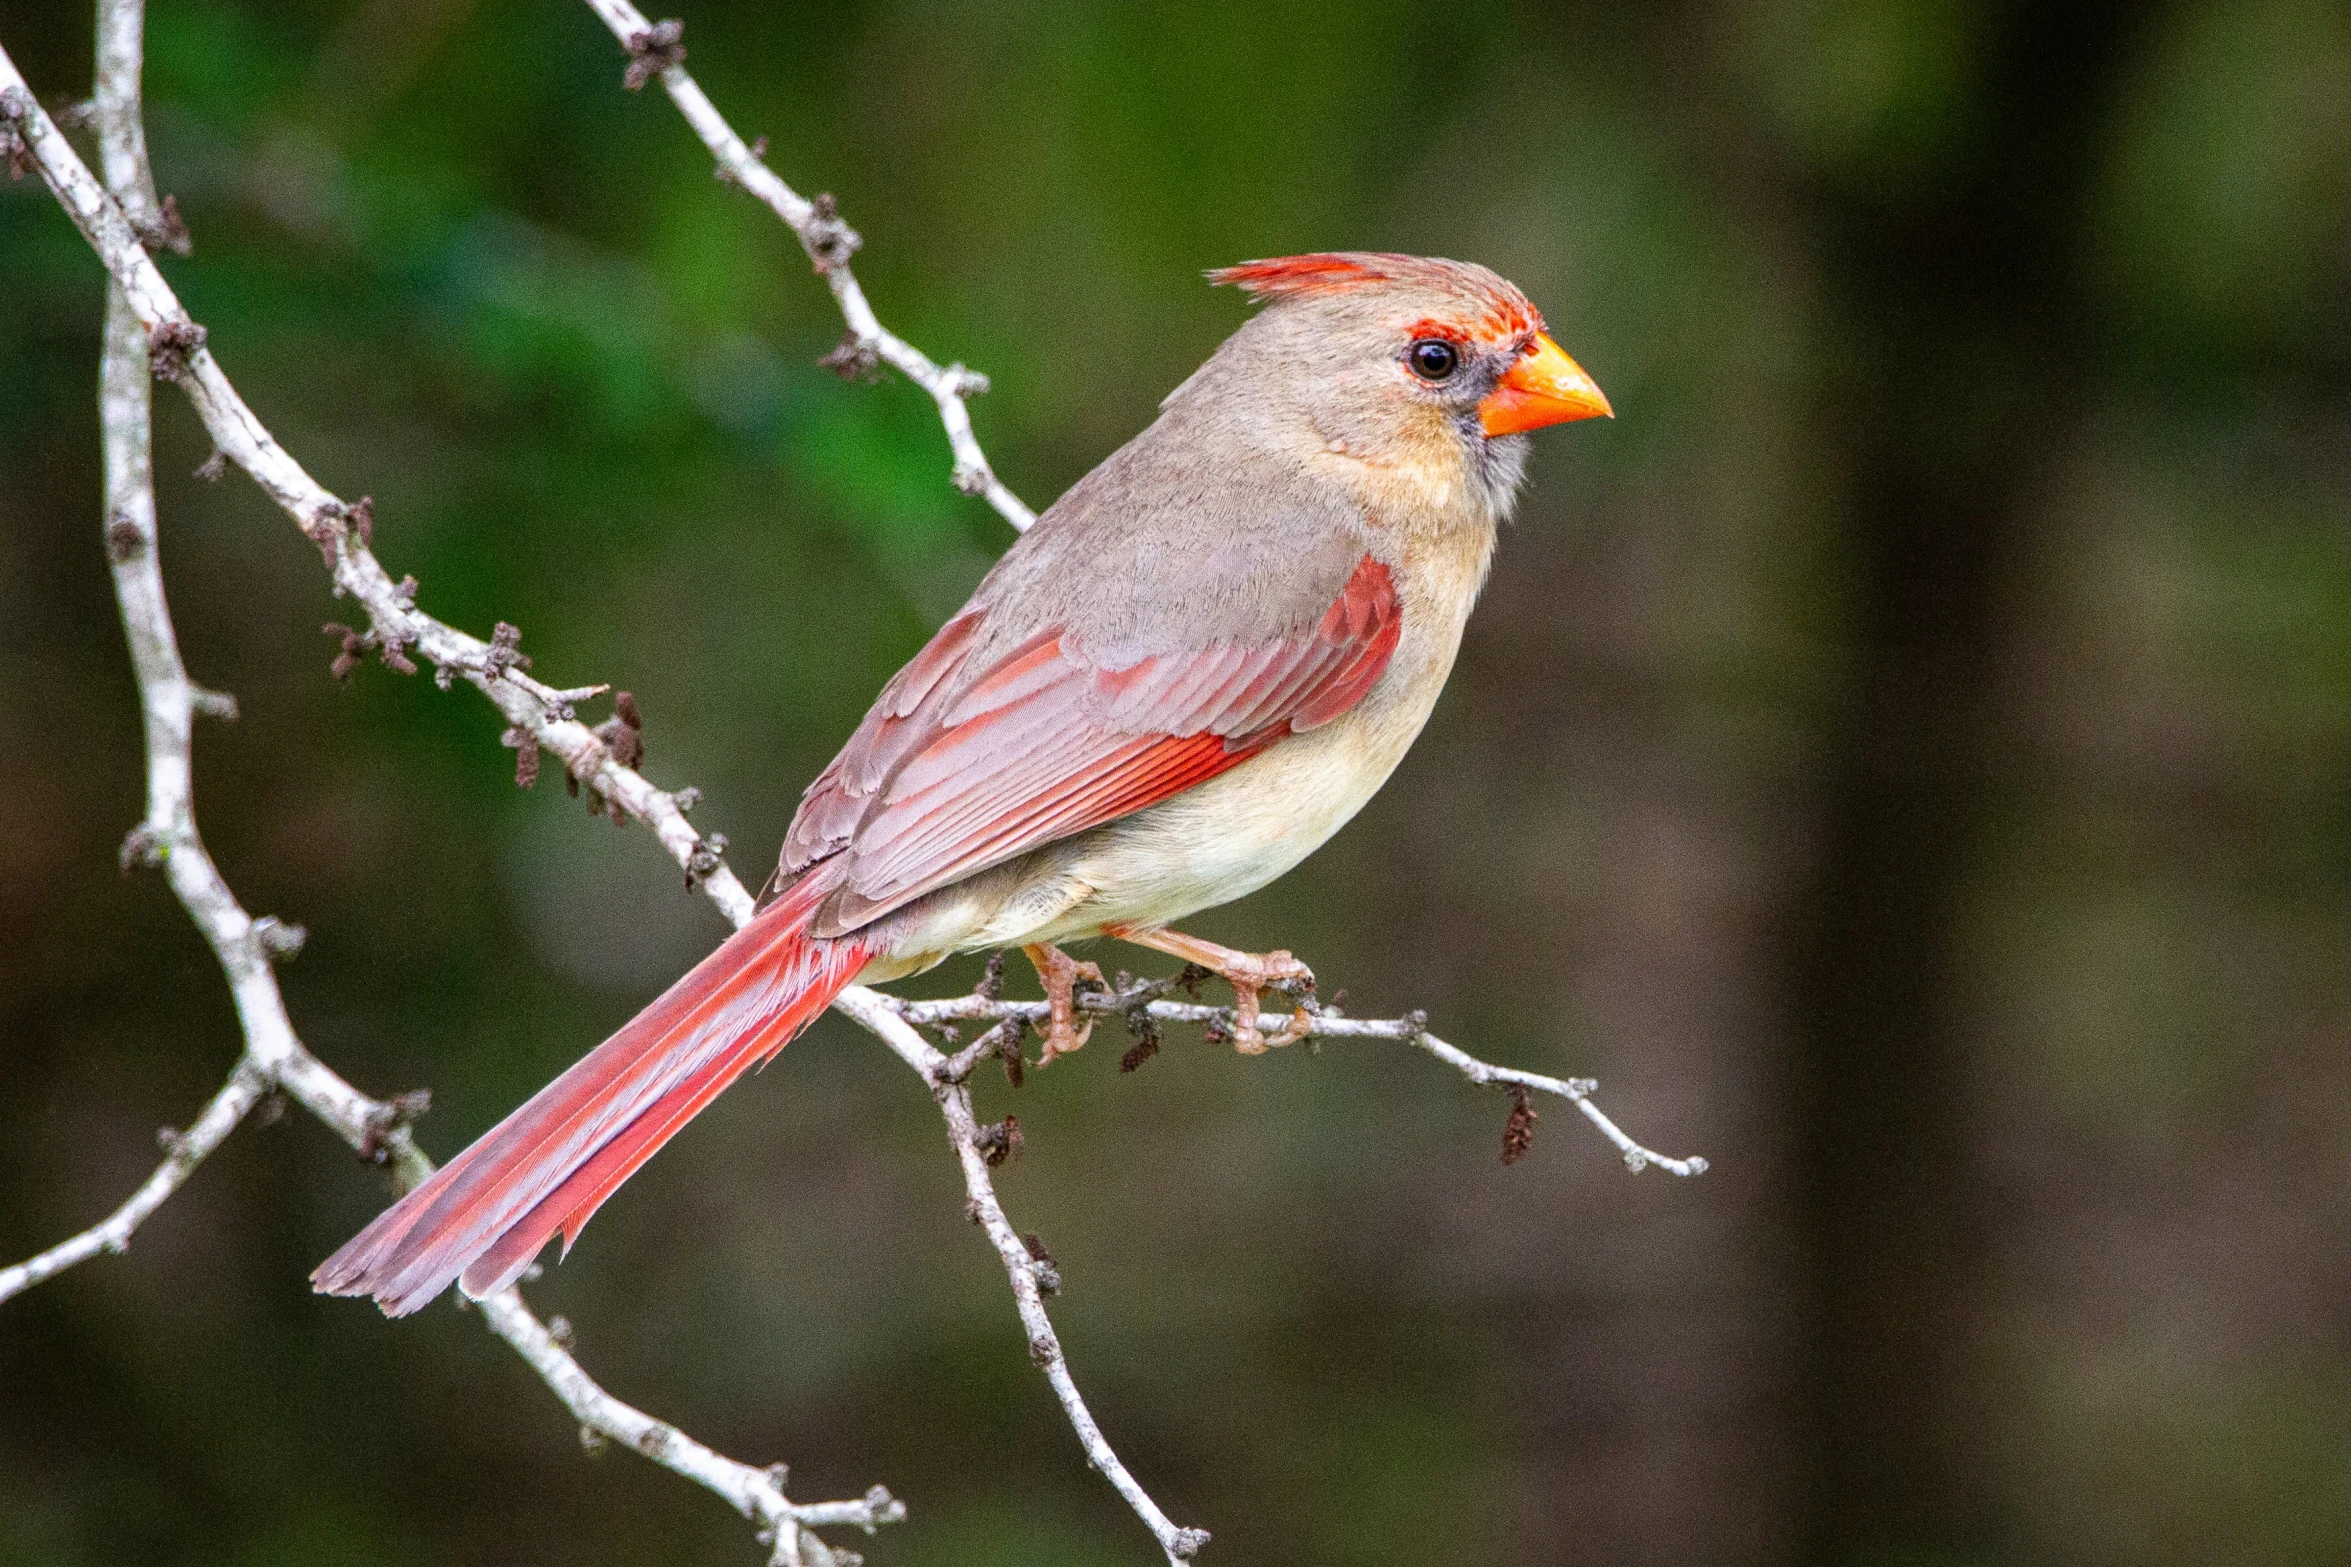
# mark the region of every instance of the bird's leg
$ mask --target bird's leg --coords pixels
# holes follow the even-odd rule
[[[1304,1008],[1294,1006],[1290,1020],[1269,1036],[1257,1027],[1260,991],[1277,987],[1295,996],[1294,986],[1311,990],[1315,979],[1310,969],[1285,949],[1255,955],[1167,929],[1111,928],[1108,935],[1172,955],[1213,972],[1230,984],[1235,994],[1234,1049],[1252,1055],[1305,1038],[1309,1020]]]
[[[1088,1040],[1094,1020],[1089,1017],[1080,1026],[1075,1009],[1075,989],[1081,979],[1100,984],[1104,981],[1099,966],[1092,962],[1075,960],[1049,942],[1027,945],[1022,949],[1037,970],[1049,1004],[1043,1052],[1038,1063],[1040,1067],[1081,1047]]]

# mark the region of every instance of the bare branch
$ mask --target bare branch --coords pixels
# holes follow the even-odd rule
[[[233,714],[233,702],[192,685],[180,658],[161,578],[151,476],[151,334],[118,286],[110,287],[101,361],[101,415],[105,472],[105,540],[146,718],[148,797],[147,815],[126,844],[125,861],[159,865],[229,976],[246,1046],[228,1081],[188,1131],[163,1133],[168,1156],[146,1183],[106,1221],[0,1274],[0,1302],[100,1252],[121,1252],[138,1225],[161,1206],[264,1096],[280,1087],[370,1158],[393,1163],[404,1184],[413,1185],[432,1171],[405,1129],[412,1106],[363,1096],[311,1055],[294,1034],[271,964],[299,947],[299,927],[247,916],[202,845],[194,819],[190,758],[194,713]],[[600,1387],[510,1289],[482,1303],[485,1322],[541,1376],[590,1432],[618,1441],[722,1496],[775,1543],[774,1561],[795,1566],[839,1560],[810,1530],[822,1526],[874,1527],[903,1519],[905,1508],[878,1485],[858,1500],[804,1506],[790,1502],[777,1469],[759,1469],[731,1460],[621,1401]],[[129,205],[153,205],[138,114],[143,0],[108,0],[99,11],[99,77],[93,108],[111,183]],[[36,146],[42,138],[19,106],[30,98],[1,52],[0,116]]]
[[[1033,1254],[1006,1215],[993,1188],[989,1160],[966,1078],[951,1075],[949,1058],[934,1048],[900,1015],[902,1003],[864,987],[850,987],[834,1006],[875,1034],[924,1079],[940,1107],[965,1180],[971,1216],[998,1251],[1005,1267],[1033,1361],[1043,1370],[1093,1467],[1100,1471],[1151,1530],[1171,1564],[1189,1561],[1210,1539],[1206,1530],[1176,1526],[1130,1473],[1106,1439],[1080,1393],[1043,1302],[1043,1276],[1054,1264]]]
[[[631,55],[624,84],[635,90],[655,73],[685,119],[715,158],[721,174],[765,203],[797,235],[814,268],[831,290],[848,327],[848,337],[825,361],[849,375],[888,363],[932,397],[953,453],[952,483],[964,494],[983,496],[1018,531],[1032,525],[1036,515],[997,477],[973,431],[966,399],[989,390],[986,377],[959,364],[940,365],[881,325],[850,268],[850,258],[863,239],[840,218],[829,194],[805,199],[780,179],[729,125],[683,66],[682,22],[652,22],[628,0],[586,0]]]
[[[696,885],[738,926],[753,912],[750,896],[687,821],[676,799],[615,760],[609,747],[573,713],[573,693],[548,686],[524,673],[510,643],[497,647],[418,610],[413,581],[394,582],[353,522],[370,515],[361,504],[347,503],[319,484],[268,432],[230,382],[142,244],[119,204],[101,187],[34,98],[4,50],[0,50],[0,123],[14,130],[41,176],[97,252],[144,330],[150,354],[161,344],[178,381],[222,455],[249,474],[323,552],[337,592],[355,599],[367,612],[367,631],[352,633],[366,646],[403,662],[411,652],[436,665],[436,680],[464,679],[488,697],[507,722],[561,759],[573,779],[648,826],[678,865],[693,870]]]
[[[815,1504],[793,1504],[783,1492],[780,1468],[755,1469],[722,1456],[677,1429],[617,1399],[590,1379],[547,1324],[543,1324],[524,1306],[518,1290],[511,1288],[477,1302],[489,1326],[537,1371],[587,1430],[626,1446],[727,1499],[738,1512],[762,1525],[762,1537],[775,1536],[775,1563],[802,1563],[800,1532],[819,1527],[848,1525],[866,1530],[905,1519],[905,1507],[879,1485],[858,1500]]]
[[[100,1253],[119,1254],[127,1250],[133,1231],[183,1185],[201,1161],[216,1148],[270,1089],[267,1078],[242,1060],[226,1083],[186,1132],[165,1131],[162,1135],[168,1154],[160,1166],[135,1193],[104,1221],[21,1263],[0,1269],[0,1303]]]
[[[1429,1033],[1423,1013],[1390,1020],[1350,1019],[1331,1006],[1309,1007],[1299,1016],[1282,1013],[1257,1013],[1257,1027],[1271,1039],[1287,1031],[1295,1039],[1385,1039],[1405,1042],[1450,1065],[1475,1084],[1527,1090],[1568,1099],[1615,1146],[1635,1173],[1653,1165],[1684,1177],[1703,1173],[1708,1167],[1704,1157],[1663,1155],[1634,1141],[1591,1101],[1598,1083],[1588,1078],[1558,1078],[1483,1061]],[[1231,1034],[1237,1021],[1232,1009],[1162,999],[1169,981],[1140,981],[1118,992],[1081,991],[1072,999],[1081,1010],[1100,1014],[1206,1026]],[[884,995],[880,1001],[896,1016],[919,1027],[971,1020],[1042,1022],[1050,1013],[1046,1001],[1005,1000],[981,993],[935,1001],[906,1001]],[[966,1074],[978,1058],[974,1056],[961,1067]]]

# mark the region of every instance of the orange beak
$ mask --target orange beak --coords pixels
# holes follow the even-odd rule
[[[1546,334],[1540,332],[1478,406],[1484,435],[1494,437],[1597,416],[1613,417],[1612,407],[1595,382]]]

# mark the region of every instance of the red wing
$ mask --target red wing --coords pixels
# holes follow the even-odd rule
[[[1069,644],[1058,628],[1039,633],[973,679],[963,667],[987,611],[976,607],[958,616],[891,682],[843,752],[809,790],[786,841],[785,864],[794,873],[837,852],[846,855],[846,880],[817,918],[819,936],[852,930],[940,887],[1033,848],[1114,820],[1212,778],[1285,737],[1331,721],[1358,702],[1383,671],[1401,636],[1401,612],[1388,569],[1367,553],[1316,626],[1255,645],[1216,643],[1109,667]]]

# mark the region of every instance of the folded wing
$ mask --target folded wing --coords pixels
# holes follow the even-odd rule
[[[1361,700],[1384,670],[1401,634],[1401,610],[1389,568],[1366,553],[1317,623],[1250,644],[1230,641],[1121,659],[1098,654],[1058,627],[1041,631],[979,669],[970,666],[989,610],[975,606],[957,617],[893,680],[838,758],[810,788],[786,841],[783,871],[793,876],[826,859],[834,888],[815,919],[816,935],[850,932],[932,891],[1026,851],[1117,819],[1213,777],[1290,736],[1329,722]]]

